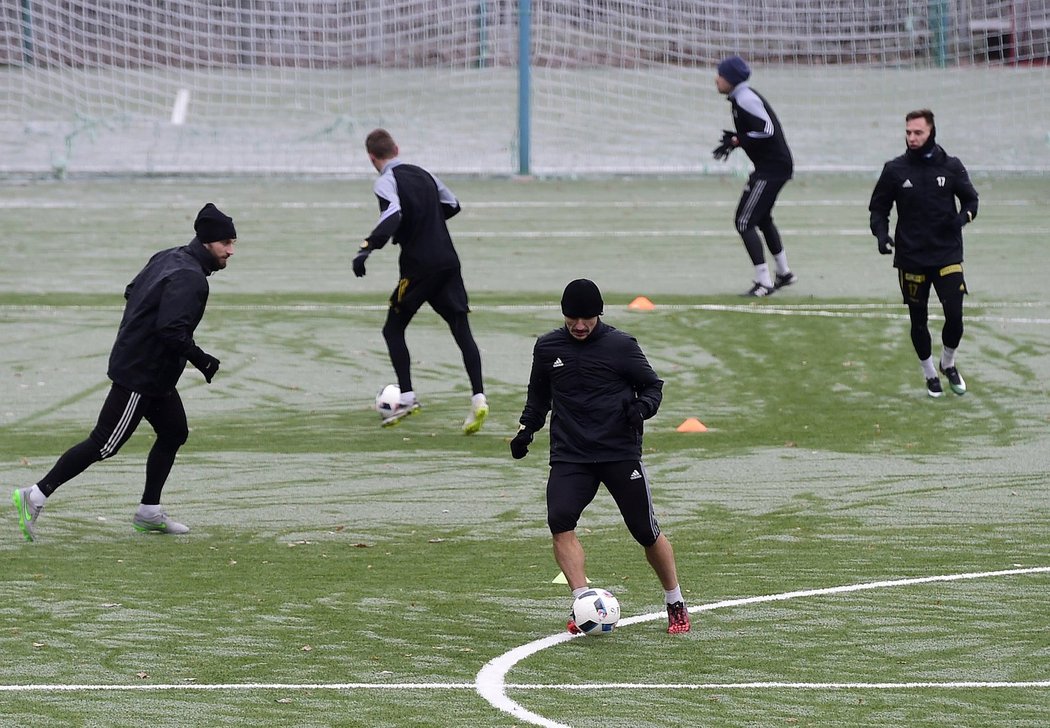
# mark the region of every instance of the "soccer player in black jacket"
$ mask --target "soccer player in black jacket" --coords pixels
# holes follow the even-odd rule
[[[910,336],[921,365],[928,395],[935,398],[942,396],[943,389],[933,363],[931,335],[928,326],[928,302],[931,285],[941,301],[944,318],[941,336],[943,346],[938,369],[945,375],[952,391],[959,396],[966,392],[966,384],[956,366],[956,354],[963,332],[963,298],[967,290],[962,268],[963,254],[962,228],[977,217],[978,195],[961,160],[948,155],[937,143],[933,111],[922,109],[905,114],[907,152],[885,164],[869,203],[871,233],[877,238],[879,253],[886,255],[893,253],[904,303],[908,306],[911,325]],[[895,204],[897,213],[895,235],[889,235],[889,213]]]
[[[145,488],[132,524],[140,531],[176,534],[188,533],[188,527],[169,518],[159,504],[161,493],[180,447],[187,441],[188,431],[186,413],[176,385],[188,362],[197,367],[209,384],[219,368],[220,360],[204,352],[194,341],[193,334],[205,311],[209,292],[208,275],[224,268],[234,252],[236,233],[232,219],[209,202],[200,210],[194,223],[195,237],[186,245],[157,252],[125,289],[125,311],[110,355],[108,373],[112,384],[90,437],[68,449],[42,479],[32,486],[14,490],[13,497],[24,538],[34,540],[36,523],[48,497],[60,486],[84,471],[93,464],[116,454],[144,418],[152,425],[157,437],[147,457]]]
[[[764,297],[797,281],[797,277],[789,268],[785,249],[778,230],[773,221],[772,210],[780,191],[793,175],[793,160],[781,125],[769,102],[747,84],[752,71],[740,56],[730,56],[719,63],[715,86],[731,103],[735,129],[724,131],[721,144],[713,152],[716,159],[725,160],[736,147],[742,148],[755,167],[744,188],[735,213],[735,225],[754,266],[754,280],[751,288],[742,295],[753,297]],[[772,279],[763,251],[762,237],[775,261],[776,277]]]
[[[670,634],[690,631],[690,620],[678,581],[673,549],[657,523],[647,474],[641,459],[643,422],[655,414],[661,402],[663,383],[652,368],[634,338],[600,321],[604,305],[598,286],[588,279],[578,279],[567,284],[561,301],[565,325],[540,337],[535,345],[526,403],[519,421],[521,427],[509,446],[515,460],[525,457],[535,432],[542,428],[550,411],[550,470],[546,491],[548,525],[552,533],[554,556],[575,598],[587,589],[584,550],[574,531],[583,511],[594,498],[603,482],[613,497],[633,538],[643,546],[647,558],[664,588]],[[579,630],[570,617],[567,629],[575,634]]]
[[[460,262],[445,221],[461,211],[456,197],[442,181],[423,168],[400,161],[398,145],[385,129],[374,129],[366,138],[366,152],[379,175],[373,189],[379,204],[380,218],[370,235],[366,237],[353,261],[353,271],[358,278],[366,275],[365,262],[373,251],[383,247],[391,238],[401,249],[399,260],[400,280],[390,297],[387,317],[382,331],[401,392],[399,407],[382,421],[383,426],[391,426],[420,409],[412,384],[409,353],[404,332],[423,303],[429,303],[448,325],[461,353],[472,388],[471,408],[462,426],[464,434],[474,434],[481,428],[489,410],[483,386],[481,356],[468,322],[469,304],[461,273]]]

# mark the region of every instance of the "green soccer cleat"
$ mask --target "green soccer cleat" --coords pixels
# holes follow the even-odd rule
[[[26,540],[32,542],[35,537],[34,527],[37,519],[42,510],[42,505],[38,507],[33,505],[29,497],[30,487],[19,489],[15,489],[12,494],[12,500],[18,512],[20,528]]]
[[[471,411],[468,415],[463,424],[462,430],[465,435],[471,435],[477,433],[481,428],[490,411],[484,394],[476,395],[472,404]]]
[[[940,371],[948,380],[949,386],[953,393],[960,396],[965,394],[967,390],[965,382],[958,371],[957,367],[945,367],[941,366]]]

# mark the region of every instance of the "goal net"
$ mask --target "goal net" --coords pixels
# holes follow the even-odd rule
[[[910,109],[928,107],[937,113],[939,140],[973,169],[1050,171],[1050,0],[588,0],[11,0],[0,5],[0,174],[370,174],[362,139],[375,126],[390,128],[406,157],[442,173],[564,175],[719,172],[746,164],[742,157],[716,164],[709,153],[730,121],[728,104],[714,88],[714,65],[727,54],[740,53],[753,65],[752,83],[778,110],[800,170],[871,170],[903,149],[903,116]],[[523,21],[530,37],[523,67],[519,47]]]

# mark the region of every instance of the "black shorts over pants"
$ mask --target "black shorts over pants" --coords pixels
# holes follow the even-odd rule
[[[957,263],[946,266],[908,270],[898,269],[899,283],[905,305],[928,304],[930,288],[933,287],[942,303],[961,297],[968,292],[961,263]]]
[[[624,521],[635,540],[644,547],[653,546],[661,532],[654,511],[649,481],[644,466],[639,459],[613,462],[591,463],[552,462],[547,484],[546,495],[548,513],[547,520],[551,532],[555,534],[574,530],[584,509],[591,503],[603,482],[615,501]]]
[[[390,304],[388,319],[397,319],[405,328],[424,303],[428,303],[445,321],[449,321],[458,314],[469,313],[469,303],[460,268],[453,268],[434,272],[421,277],[400,279],[389,300]]]

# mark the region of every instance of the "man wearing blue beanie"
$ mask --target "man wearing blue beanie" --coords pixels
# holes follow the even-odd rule
[[[723,59],[717,66],[716,88],[731,102],[735,130],[724,130],[721,144],[712,152],[715,158],[724,162],[735,148],[741,147],[750,159],[754,168],[745,186],[735,213],[735,225],[754,266],[754,283],[743,295],[753,297],[764,297],[797,281],[796,275],[790,270],[783,244],[772,217],[772,210],[779,192],[793,175],[793,159],[779,120],[767,100],[748,85],[751,69],[742,57],[735,55]],[[776,275],[772,278],[764,256],[763,239],[775,261]]]

